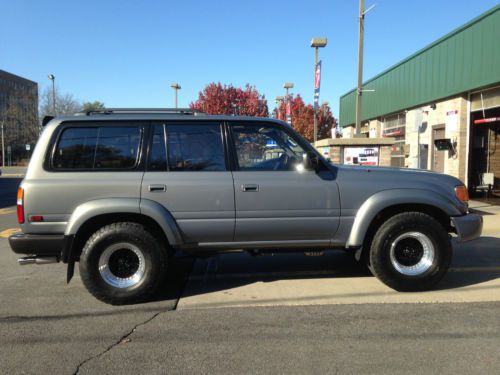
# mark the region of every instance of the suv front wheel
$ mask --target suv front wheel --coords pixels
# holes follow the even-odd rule
[[[101,301],[116,305],[134,303],[142,301],[157,291],[164,279],[166,266],[166,251],[161,245],[161,241],[157,241],[142,225],[130,222],[119,222],[102,227],[89,238],[82,251],[79,264],[80,274],[84,284],[91,294]]]
[[[393,216],[380,226],[373,239],[370,250],[370,269],[377,278],[390,287],[399,291],[416,291],[429,289],[443,277],[450,265],[452,256],[452,246],[447,232],[437,220],[426,214],[418,212],[405,212]]]

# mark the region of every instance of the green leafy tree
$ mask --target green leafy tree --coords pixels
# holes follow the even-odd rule
[[[105,105],[103,102],[97,101],[93,101],[95,102],[84,102],[82,105],[82,111],[87,112],[95,110],[105,109]]]

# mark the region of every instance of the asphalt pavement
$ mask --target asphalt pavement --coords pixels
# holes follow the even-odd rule
[[[5,202],[0,211],[0,374],[46,374],[209,373],[437,373],[443,374],[498,373],[500,368],[500,274],[500,238],[496,210],[486,207],[479,207],[488,219],[487,235],[478,241],[456,246],[452,270],[436,290],[425,293],[397,293],[387,289],[343,252],[330,252],[321,257],[306,257],[302,254],[271,256],[252,258],[245,254],[229,255],[195,260],[179,257],[172,261],[169,278],[159,295],[152,301],[131,306],[113,307],[95,300],[85,289],[77,273],[69,285],[65,284],[66,270],[64,264],[19,267],[2,233],[10,233],[17,228],[14,205],[10,205],[20,180],[0,180],[0,196]]]

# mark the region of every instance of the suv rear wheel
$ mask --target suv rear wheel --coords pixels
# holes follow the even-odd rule
[[[89,238],[82,251],[79,265],[82,281],[91,294],[101,301],[116,305],[139,302],[156,292],[164,279],[166,266],[166,251],[161,245],[161,241],[156,240],[141,224],[126,222],[121,222],[108,225],[100,229]]]
[[[396,215],[387,220],[378,230],[373,239],[370,250],[370,269],[377,278],[390,287],[399,291],[416,291],[428,289],[437,283],[443,277],[450,265],[452,256],[452,246],[447,232],[439,222],[429,215],[418,212],[404,212]]]

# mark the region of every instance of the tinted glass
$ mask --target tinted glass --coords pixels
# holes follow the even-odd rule
[[[89,169],[93,168],[94,158],[99,128],[67,128],[62,134],[54,156],[54,167],[57,168],[80,169]]]
[[[222,171],[226,170],[225,165],[224,149],[222,139],[221,128],[219,124],[208,124],[192,125],[187,124],[183,125],[167,125],[167,132],[168,166],[170,171]]]
[[[165,130],[165,125],[155,125],[153,128],[153,135],[150,153],[149,160],[149,166],[148,170],[155,171],[167,171],[167,157],[166,153]]]
[[[141,137],[140,127],[130,127],[100,127],[78,128],[68,128],[64,130],[60,138],[54,157],[53,164],[56,169],[130,169],[135,165],[137,158]]]
[[[236,151],[240,170],[296,170],[298,164],[302,164],[303,158],[305,151],[296,141],[285,132],[277,127],[257,125],[236,125],[232,126]]]

